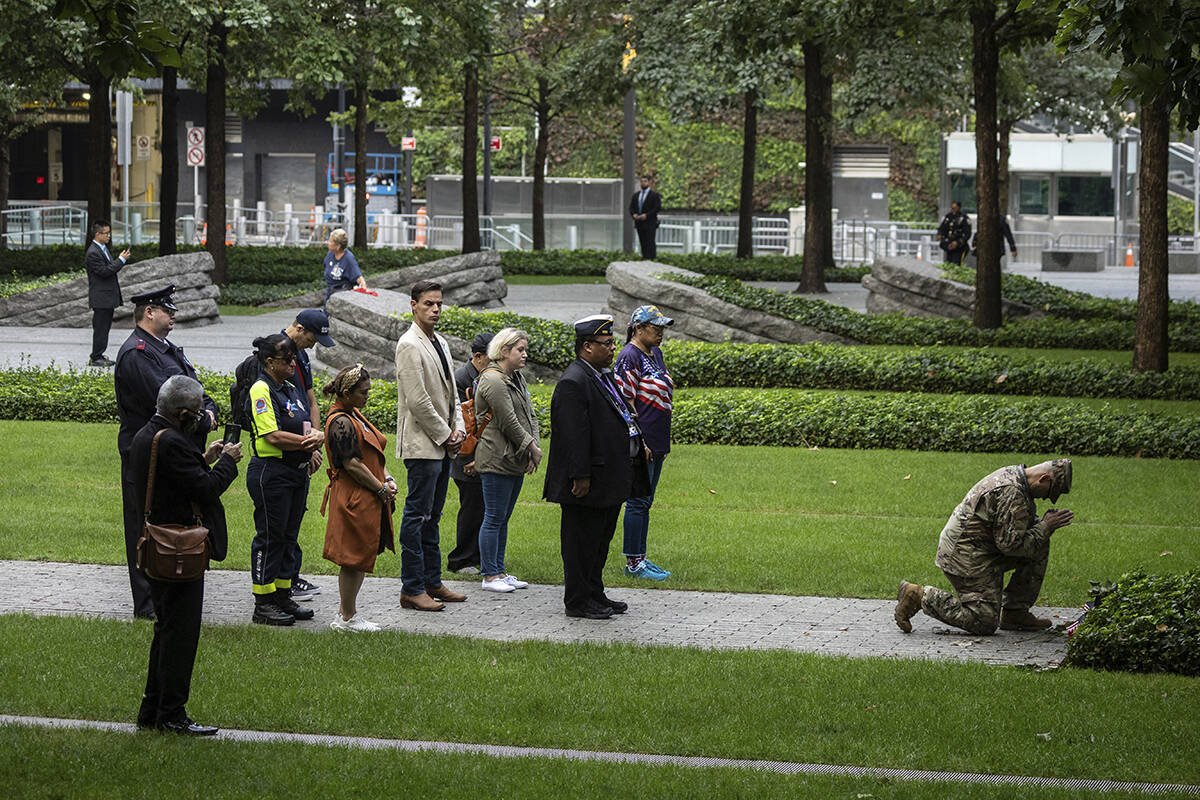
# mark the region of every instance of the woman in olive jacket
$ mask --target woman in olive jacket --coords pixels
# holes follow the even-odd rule
[[[526,583],[505,572],[505,558],[508,524],[522,486],[524,475],[533,473],[542,459],[537,421],[524,377],[519,373],[527,362],[528,333],[514,328],[505,328],[497,333],[489,345],[488,354],[491,363],[480,373],[475,398],[476,426],[483,426],[475,453],[475,467],[481,479],[484,502],[484,517],[479,533],[483,590],[504,593],[527,587]]]

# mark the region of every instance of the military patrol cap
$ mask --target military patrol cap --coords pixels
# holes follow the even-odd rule
[[[674,322],[673,318],[666,317],[655,305],[643,305],[634,310],[631,316],[629,325],[634,326],[641,324],[650,324],[656,326],[671,326]]]
[[[298,314],[295,321],[305,329],[315,335],[319,343],[325,347],[335,347],[335,342],[329,334],[329,319],[327,314],[319,309],[305,309]]]
[[[613,335],[613,316],[605,314],[595,314],[579,320],[574,323],[575,334],[579,338]]]
[[[1052,483],[1047,496],[1053,502],[1057,502],[1059,496],[1070,492],[1072,480],[1072,462],[1068,459],[1057,459],[1051,461],[1051,469]]]
[[[177,288],[172,284],[164,288],[145,292],[132,296],[131,301],[135,306],[155,306],[160,307],[168,311],[176,311],[177,307],[173,304],[171,295]]]
[[[486,354],[489,346],[495,335],[490,332],[483,332],[478,334],[472,339],[471,346],[471,350],[472,354]]]

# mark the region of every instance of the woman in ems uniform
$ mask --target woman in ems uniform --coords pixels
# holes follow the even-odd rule
[[[255,606],[252,622],[272,625],[292,625],[296,619],[310,620],[315,612],[297,605],[290,596],[290,577],[298,565],[290,563],[297,551],[287,545],[295,543],[306,507],[309,482],[309,455],[324,443],[323,433],[312,430],[305,394],[287,379],[294,373],[295,345],[285,333],[257,338],[253,343],[260,368],[259,378],[250,389],[248,414],[252,429],[252,456],[247,471],[247,486],[254,505],[255,535],[251,545],[251,575]]]

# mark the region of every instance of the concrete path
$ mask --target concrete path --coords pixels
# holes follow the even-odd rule
[[[392,578],[367,578],[359,598],[359,613],[387,630],[508,641],[596,642],[720,649],[785,650],[854,657],[892,657],[1044,667],[1055,667],[1065,655],[1066,636],[1058,632],[1025,633],[1001,631],[990,637],[970,636],[919,614],[912,634],[904,634],[893,624],[893,601],[653,589],[612,589],[609,596],[629,603],[628,613],[599,621],[565,617],[560,585],[537,585],[505,595],[484,592],[477,581],[454,581],[447,584],[469,598],[436,614],[399,608],[400,580]],[[123,566],[17,561],[0,561],[0,613],[29,613],[39,615],[78,615],[128,619],[132,612],[127,573]],[[249,573],[214,569],[206,578],[205,621],[211,624],[249,624],[252,608]],[[297,629],[334,633],[327,627],[337,611],[336,579],[320,575],[323,591],[308,604],[317,613],[314,620],[296,624]],[[1080,613],[1073,609],[1038,609],[1058,623],[1070,622]]]

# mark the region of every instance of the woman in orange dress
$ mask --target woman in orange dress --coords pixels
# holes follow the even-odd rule
[[[361,410],[367,403],[371,386],[370,377],[362,364],[342,369],[322,391],[335,399],[325,424],[328,484],[321,509],[323,516],[328,511],[323,557],[339,566],[339,613],[331,623],[334,630],[361,632],[378,631],[379,626],[358,616],[356,600],[366,573],[372,572],[377,555],[387,548],[395,552],[392,516],[397,488],[394,479],[386,473],[385,459],[386,437],[362,415]]]

